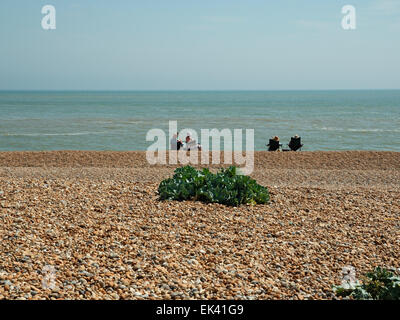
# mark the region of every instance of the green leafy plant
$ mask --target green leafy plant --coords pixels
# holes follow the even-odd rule
[[[369,272],[365,275],[363,283],[357,282],[352,285],[344,284],[340,286],[335,286],[334,289],[335,294],[339,297],[347,297],[359,300],[400,300],[400,277],[388,270],[377,266],[373,271]]]
[[[269,193],[267,188],[256,183],[256,181],[248,176],[238,174],[237,168],[233,166],[222,170],[215,174],[211,173],[208,169],[197,170],[189,165],[175,170],[173,177],[162,181],[157,189],[161,200],[197,200],[210,203],[219,203],[231,206],[237,206],[241,204],[264,204],[269,202]]]

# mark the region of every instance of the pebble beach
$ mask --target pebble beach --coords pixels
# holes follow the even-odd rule
[[[354,266],[358,278],[376,266],[400,267],[400,152],[350,151],[256,152],[252,178],[269,189],[271,197],[270,204],[233,207],[189,201],[158,201],[157,188],[162,179],[172,176],[176,165],[149,165],[144,152],[84,151],[16,152],[0,152],[0,299],[262,299],[334,299],[332,287],[340,284],[342,267]],[[221,166],[211,165],[213,171]]]

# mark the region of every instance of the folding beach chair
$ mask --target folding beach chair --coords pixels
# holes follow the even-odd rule
[[[301,147],[304,145],[302,144],[301,143],[301,137],[292,137],[288,145],[291,151],[294,151],[301,150]]]
[[[269,139],[269,144],[267,144],[268,148],[268,151],[275,151],[279,150],[279,148],[283,145],[279,143],[280,142],[272,139]]]

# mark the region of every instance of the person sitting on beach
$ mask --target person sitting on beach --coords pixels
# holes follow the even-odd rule
[[[288,145],[291,151],[293,151],[302,150],[300,149],[304,146],[303,145],[301,142],[301,138],[300,136],[296,134],[295,136],[291,137],[291,139]]]
[[[181,139],[178,139],[179,133],[175,134],[177,135],[177,150],[179,150],[183,147],[183,143]]]
[[[173,150],[178,150],[177,142],[178,143],[177,135],[176,133],[174,134],[173,135],[170,141],[170,149]]]
[[[280,142],[280,138],[278,136],[274,136],[273,140],[277,142],[278,148],[276,151],[281,151],[280,148],[282,145],[278,142]]]
[[[188,131],[186,138],[185,137],[186,150],[189,151],[190,151],[190,147],[193,143],[193,140],[191,139],[191,135]]]
[[[191,138],[191,134],[188,132],[186,137],[185,140],[185,150],[190,152],[191,148],[198,148],[196,149],[201,150],[201,145],[197,143],[196,145],[196,140],[194,140]]]
[[[171,148],[170,146],[171,150],[179,150],[183,145],[182,141],[179,139],[178,138],[178,133],[175,133],[171,139],[170,142]]]
[[[268,151],[280,151],[280,148],[281,144],[279,142],[280,140],[278,136],[274,136],[269,140],[269,144],[267,144],[268,148]]]
[[[183,144],[181,140],[179,138],[177,141],[177,150],[180,150],[183,146]]]

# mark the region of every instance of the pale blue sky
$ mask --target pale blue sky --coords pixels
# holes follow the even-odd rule
[[[353,1],[289,0],[139,0],[45,0],[0,0],[0,90],[229,90],[346,89],[400,89],[400,0],[357,0]],[[41,28],[41,7],[47,4],[55,5],[57,12],[57,30],[47,32]],[[348,4],[357,8],[357,30],[346,31],[341,28],[341,7]]]

